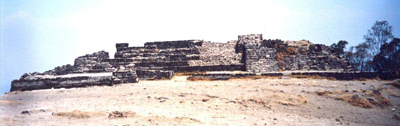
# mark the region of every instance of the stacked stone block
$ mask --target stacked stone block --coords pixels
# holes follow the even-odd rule
[[[258,45],[246,45],[245,48],[245,58],[246,70],[250,72],[257,73],[264,73],[268,72],[277,71],[278,69],[278,64],[277,60],[276,51],[274,48],[263,47]]]
[[[68,76],[68,75],[63,77],[57,76],[52,76],[35,73],[31,73],[33,74],[24,74],[21,78],[17,80],[13,80],[11,86],[11,90],[9,91],[14,91],[21,90],[19,91],[32,90],[44,89],[59,88],[68,88],[81,87],[106,85],[111,85],[112,83],[112,76],[110,75],[96,76]]]
[[[246,62],[246,70],[251,72],[260,73],[278,71],[308,71],[312,70],[323,71],[327,71],[331,70],[336,71],[345,71],[350,69],[348,63],[342,58],[336,56],[332,54],[329,46],[318,44],[313,44],[307,41],[302,40],[299,44],[295,42],[290,41],[290,43],[279,40],[259,40],[263,37],[260,35],[256,35],[252,34],[245,36],[239,36],[238,42],[236,46],[237,53],[243,52],[243,56],[242,61]],[[269,56],[276,56],[274,57],[267,57]]]
[[[313,44],[308,47],[308,48],[288,46],[286,45],[278,49],[278,53],[282,58],[281,60],[278,58],[279,65],[281,70],[297,70],[308,71],[313,70],[322,71],[326,71],[330,70],[339,71],[349,70],[349,66],[346,60],[342,59],[343,58],[338,57],[332,53],[330,47],[323,45],[317,44]],[[294,50],[290,50],[290,48],[295,48]]]
[[[135,64],[137,74],[140,79],[159,79],[164,78],[169,79],[173,76],[174,70],[172,69],[184,69],[189,66],[189,62],[200,60],[200,53],[198,48],[202,45],[202,41],[196,40],[182,40],[178,41],[152,42],[145,43],[144,47],[129,47],[128,43],[119,43],[116,45],[117,51],[115,54],[115,59],[107,60],[115,67],[131,63]]]
[[[251,34],[247,35],[240,35],[238,36],[238,40],[236,44],[235,49],[236,53],[244,53],[245,49],[245,46],[248,45],[257,45],[261,44],[261,41],[263,41],[262,34]]]
[[[174,75],[174,71],[170,70],[148,70],[138,69],[140,70],[136,70],[137,74],[138,77],[142,79],[151,80],[168,79],[172,79],[173,75]]]
[[[134,64],[128,64],[130,65],[121,66],[114,72],[112,73],[113,77],[113,84],[128,83],[134,83],[138,82],[138,77],[136,73],[136,67],[135,69]]]

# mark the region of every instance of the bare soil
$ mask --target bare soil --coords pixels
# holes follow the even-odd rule
[[[188,81],[186,76],[175,76],[172,80],[144,81],[137,83],[108,86],[98,86],[83,88],[61,89],[51,89],[8,93],[0,97],[0,125],[97,125],[123,126],[132,125],[304,125],[314,126],[319,125],[352,125],[367,126],[386,125],[391,126],[400,124],[394,115],[400,111],[400,90],[393,81],[371,80],[341,81],[324,78],[297,78],[293,77],[269,78],[242,78],[223,81]]]

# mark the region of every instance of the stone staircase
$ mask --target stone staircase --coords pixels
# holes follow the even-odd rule
[[[114,59],[106,59],[105,62],[109,62],[113,67],[118,67],[122,65],[135,64],[136,72],[141,79],[158,79],[163,78],[170,79],[173,75],[174,71],[182,69],[187,69],[190,61],[200,60],[200,53],[198,48],[202,45],[202,41],[196,40],[180,40],[178,41],[149,42],[144,44],[144,47],[129,47],[129,43],[120,43],[116,44],[117,51],[114,56]]]

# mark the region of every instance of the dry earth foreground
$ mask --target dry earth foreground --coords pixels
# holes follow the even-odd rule
[[[29,125],[96,125],[124,126],[133,125],[307,125],[311,126],[320,125],[345,125],[374,126],[379,125],[398,126],[400,122],[399,108],[400,102],[400,90],[398,80],[392,81],[387,81],[372,79],[368,80],[350,81],[337,80],[326,78],[269,77],[255,77],[233,78],[226,80],[187,80],[188,76],[175,76],[170,80],[142,81],[135,83],[131,83],[108,86],[95,86],[83,88],[32,90],[34,91],[16,91],[8,93],[0,97],[1,107],[0,117],[2,126]]]

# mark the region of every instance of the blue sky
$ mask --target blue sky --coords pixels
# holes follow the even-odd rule
[[[86,54],[102,50],[110,52],[111,58],[115,51],[115,42],[129,42],[131,46],[142,46],[143,42],[165,40],[200,39],[218,42],[224,42],[237,39],[237,35],[257,33],[262,33],[265,39],[299,40],[304,39],[309,40],[314,43],[320,43],[329,45],[340,40],[347,40],[351,46],[363,42],[363,37],[376,20],[387,20],[393,27],[395,38],[400,36],[400,0],[290,0],[279,0],[274,1],[250,0],[237,1],[233,0],[220,1],[210,0],[195,1],[179,0],[150,0],[142,1],[118,0],[1,0],[1,13],[0,76],[0,93],[2,94],[10,89],[11,80],[19,78],[23,73],[36,71],[42,72],[64,64],[73,64],[74,58]]]

